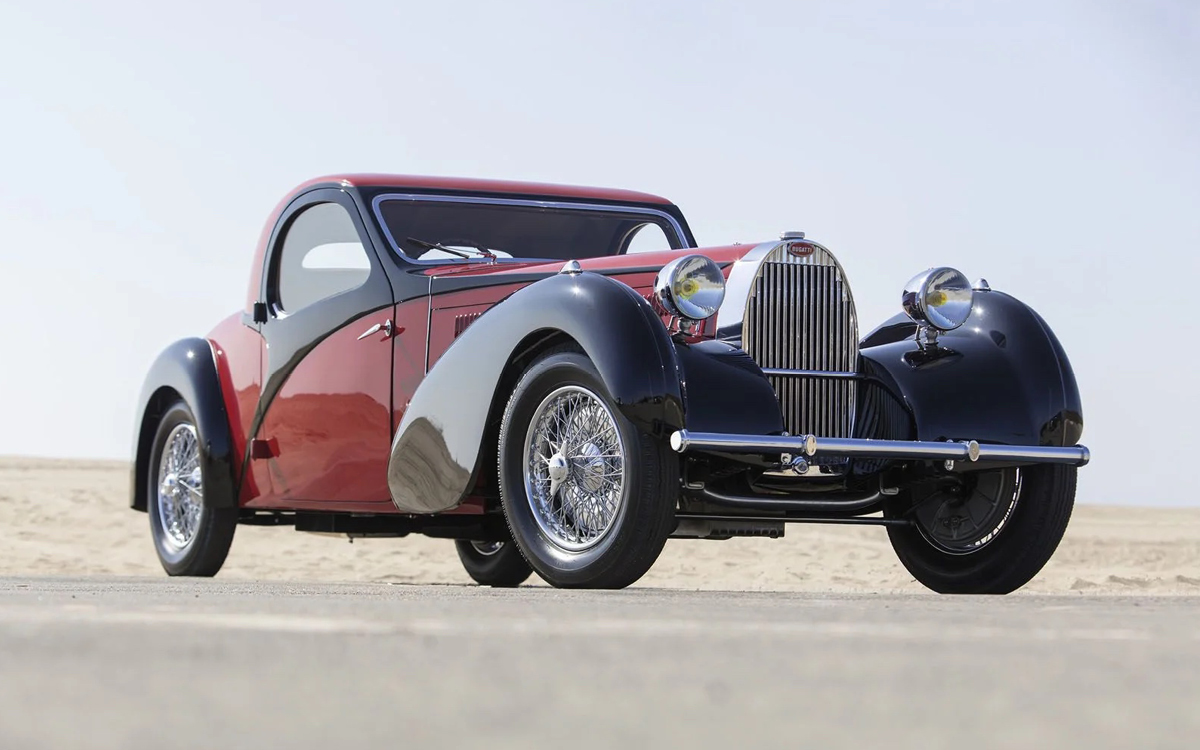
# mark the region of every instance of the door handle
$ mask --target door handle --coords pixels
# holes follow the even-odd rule
[[[391,318],[381,324],[377,323],[356,338],[360,341],[369,337],[382,331],[385,335],[385,338],[390,338],[396,333]]]

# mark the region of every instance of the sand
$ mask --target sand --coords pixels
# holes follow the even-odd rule
[[[164,576],[150,541],[147,515],[127,508],[129,467],[125,462],[10,458],[0,458],[0,575],[78,576],[83,575]],[[685,589],[803,591],[823,593],[925,592],[897,562],[884,532],[880,528],[791,525],[782,540],[740,539],[725,541],[671,540],[654,568],[636,585]],[[1167,509],[1084,505],[1077,506],[1066,536],[1051,563],[1021,592],[1038,593],[1200,595],[1200,508]],[[298,533],[288,528],[239,527],[221,579],[252,579],[459,584],[470,582],[460,566],[451,542],[420,537],[356,540]]]

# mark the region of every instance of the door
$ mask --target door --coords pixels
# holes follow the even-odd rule
[[[368,240],[354,202],[341,190],[326,189],[304,194],[288,207],[270,244],[264,290],[268,319],[260,326],[266,343],[260,425],[251,460],[267,462],[271,490],[248,506],[342,510],[386,510],[392,507],[386,481],[391,438],[392,380],[392,339],[395,334],[393,296],[384,267]]]

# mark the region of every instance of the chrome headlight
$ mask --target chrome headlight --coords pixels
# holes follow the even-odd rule
[[[928,270],[912,278],[905,286],[902,298],[902,306],[906,314],[918,324],[928,324],[942,331],[950,331],[963,325],[971,313],[973,302],[973,289],[965,275],[953,268],[942,267]]]
[[[671,261],[660,270],[655,280],[655,292],[662,305],[671,315],[696,321],[708,318],[717,312],[724,298],[725,290],[725,280],[717,264],[709,258],[702,255],[689,255]]]

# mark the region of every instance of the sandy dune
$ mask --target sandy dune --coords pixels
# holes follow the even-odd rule
[[[146,516],[127,508],[128,467],[124,462],[0,458],[0,575],[164,575],[152,551]],[[795,590],[819,592],[924,592],[897,562],[882,529],[792,525],[782,540],[671,541],[656,566],[638,585],[688,589]],[[1151,509],[1084,505],[1077,508],[1063,544],[1045,571],[1022,591],[1046,593],[1132,594],[1200,594],[1200,509]],[[300,581],[397,581],[427,583],[468,583],[450,542],[419,537],[354,541],[299,533],[285,528],[239,527],[222,579],[288,579]]]

